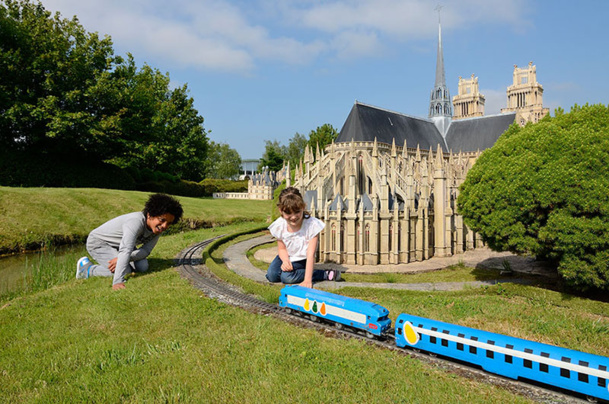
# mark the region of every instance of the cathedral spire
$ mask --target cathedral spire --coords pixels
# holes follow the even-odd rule
[[[444,64],[442,42],[441,29],[440,12],[442,7],[439,6],[435,8],[438,12],[438,37],[437,60],[435,80],[434,88],[431,93],[429,115],[430,118],[439,117],[452,117],[452,108],[450,96],[448,88],[446,85]]]

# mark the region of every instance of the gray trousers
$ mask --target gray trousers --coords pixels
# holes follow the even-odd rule
[[[118,249],[104,242],[92,237],[88,237],[86,245],[86,249],[94,260],[98,263],[97,265],[93,264],[89,269],[89,276],[113,277],[115,275],[108,268],[109,261],[118,257]],[[145,272],[148,270],[149,266],[147,259],[143,259],[129,262],[132,272]]]

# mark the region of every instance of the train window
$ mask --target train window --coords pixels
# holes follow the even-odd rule
[[[541,363],[540,362],[539,370],[546,373],[549,373],[549,367],[547,364]],[[541,356],[545,358],[549,358],[551,356],[547,353],[543,352],[541,352]]]
[[[398,335],[402,335],[402,328],[398,328],[397,331]]]
[[[404,320],[403,319],[399,319],[399,324],[403,324]]]
[[[524,359],[523,364],[524,367],[532,369],[532,361],[527,359]],[[534,352],[531,349],[525,348],[524,352],[531,354]]]
[[[477,354],[477,348],[473,346],[470,346],[469,348],[469,352],[473,354]],[[478,338],[472,335],[471,340],[476,341],[478,340]]]
[[[461,343],[457,343],[457,348],[458,350],[463,351],[464,349],[464,345]],[[465,337],[464,334],[460,333],[459,332],[458,337],[463,338]]]
[[[598,377],[598,386],[604,388],[606,387],[607,383],[606,379]],[[607,369],[607,367],[603,365],[599,365],[599,370],[606,371]]]
[[[491,359],[494,358],[494,351],[490,350],[486,350],[486,357]],[[494,345],[495,343],[494,341],[490,340],[487,341],[489,345]]]
[[[584,373],[578,373],[578,380],[581,382],[588,383],[589,381],[588,375]],[[580,360],[579,363],[580,366],[588,367],[589,365],[589,363],[585,361]]]
[[[432,336],[430,336],[430,342],[434,344],[436,344],[437,341],[436,337]],[[432,327],[431,330],[433,331],[437,331],[437,328],[436,327]]]
[[[441,345],[445,347],[448,347],[448,340],[444,339],[441,340]],[[449,331],[447,330],[443,330],[444,335],[445,334],[449,334]]]
[[[513,362],[513,357],[510,355],[505,355],[505,362],[508,363],[512,364]],[[506,348],[512,350],[513,350],[514,346],[510,344],[506,344]]]
[[[560,375],[563,377],[570,378],[570,371],[566,369],[561,368],[560,371]],[[561,361],[568,363],[571,363],[571,359],[567,357],[563,357],[562,356]]]

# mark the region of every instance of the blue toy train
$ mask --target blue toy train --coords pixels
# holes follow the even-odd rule
[[[575,392],[590,397],[609,401],[609,358],[522,339],[433,320],[402,313],[397,317],[395,329],[395,344],[401,348],[413,348],[477,366],[489,372],[514,379],[537,382]],[[339,328],[347,327],[363,331],[370,337],[384,337],[390,330],[392,321],[388,318],[389,310],[376,304],[323,291],[296,286],[286,286],[281,291],[279,305],[290,311],[294,310],[309,316],[314,322],[320,318],[333,323]]]

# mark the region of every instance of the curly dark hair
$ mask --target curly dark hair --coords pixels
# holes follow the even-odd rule
[[[181,218],[183,214],[183,209],[179,201],[173,197],[165,194],[158,193],[150,196],[144,207],[143,212],[145,216],[150,215],[150,217],[157,217],[167,213],[171,214],[175,217],[173,224],[177,223]]]

